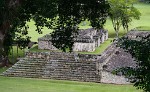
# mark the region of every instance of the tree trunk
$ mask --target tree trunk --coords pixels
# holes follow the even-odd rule
[[[4,35],[0,29],[0,67],[9,66],[8,62],[9,63],[8,57],[5,55],[4,50],[3,41],[4,43]]]
[[[119,37],[119,30],[116,30],[116,38],[118,41]]]
[[[2,51],[3,53],[2,48],[2,44],[0,39],[0,62],[2,62],[2,57],[3,59],[2,55]]]
[[[2,62],[3,58],[3,53],[4,49],[3,46],[4,36],[1,31],[0,29],[0,62]]]
[[[4,46],[5,34],[7,34],[9,27],[10,29],[10,24],[8,22],[4,22],[1,26],[0,24],[0,67],[9,66],[11,64],[8,58],[8,55],[5,53]]]
[[[17,45],[17,59],[18,57],[18,43]]]

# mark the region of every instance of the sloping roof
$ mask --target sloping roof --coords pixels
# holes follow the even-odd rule
[[[126,52],[122,49],[118,47],[116,47],[116,46],[114,43],[112,44],[107,48],[108,49],[104,51],[100,59],[99,58],[99,62],[104,64],[105,68],[104,70],[109,71],[107,72],[111,72],[117,69],[125,67],[136,67],[137,65],[135,60],[134,62],[134,60],[130,54]]]

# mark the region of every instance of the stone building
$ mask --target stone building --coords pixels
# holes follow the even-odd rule
[[[92,28],[88,29],[80,30],[78,35],[74,42],[73,51],[85,51],[90,52],[94,51],[96,47],[99,47],[101,43],[102,43],[106,40],[108,39],[108,31],[103,29],[99,30],[96,30]],[[52,45],[51,39],[51,36],[48,34],[38,39],[38,48],[41,49],[56,50],[58,49],[56,48]]]
[[[40,38],[38,38],[38,49],[49,50],[57,50],[57,48],[52,45],[51,39],[51,35],[50,34],[46,34],[46,35]]]
[[[130,39],[135,39],[143,37],[149,37],[150,35],[150,31],[142,31],[132,30],[128,32],[126,36]]]

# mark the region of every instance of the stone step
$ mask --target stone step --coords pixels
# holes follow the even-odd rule
[[[7,73],[2,73],[5,75],[38,75],[42,74],[42,72],[38,72],[30,71],[14,71],[10,73],[5,72]]]
[[[13,74],[8,74],[3,76],[15,77],[19,77],[32,78],[40,78],[42,76],[35,74],[25,74],[15,73],[11,73]]]

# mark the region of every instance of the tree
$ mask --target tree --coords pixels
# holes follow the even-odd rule
[[[82,21],[86,19],[88,19],[93,27],[98,29],[102,28],[104,23],[105,23],[108,13],[109,8],[109,4],[104,0],[53,0],[0,0],[0,47],[0,51],[2,52],[0,57],[2,61],[2,57],[6,57],[10,51],[13,42],[15,38],[16,38],[28,39],[29,37],[25,35],[28,34],[28,29],[29,27],[26,22],[31,20],[35,21],[36,29],[37,32],[42,33],[41,29],[45,26],[50,29],[54,29],[55,30],[52,34],[52,41],[54,46],[65,51],[66,48],[72,49],[73,42],[74,38],[77,34],[78,28],[78,24]],[[17,33],[21,34],[17,37],[16,33],[19,34]]]
[[[140,17],[140,13],[133,5],[135,1],[136,0],[109,0],[110,5],[111,9],[110,7],[110,13],[109,15],[113,25],[113,27],[116,33],[116,37],[119,38],[119,31],[121,26],[123,26],[124,29],[128,31],[129,27],[129,22],[130,24],[133,18],[135,19],[139,19]]]
[[[124,13],[121,20],[122,20],[122,25],[124,29],[128,32],[129,30],[129,25],[132,21],[132,19],[134,19],[139,20],[141,15],[142,14],[138,11],[140,10],[138,10],[132,5],[137,1],[135,0],[126,0],[126,7],[124,11]]]
[[[150,43],[150,34],[149,36],[141,38],[137,38],[137,40],[133,40],[126,38],[122,38],[119,43],[120,43],[120,47],[124,49],[131,54],[137,63],[137,67],[133,68],[129,67],[121,69],[119,70],[125,73],[123,74],[127,76],[127,78],[131,79],[131,82],[133,82],[135,87],[139,88],[137,89],[142,89],[146,92],[150,92],[150,45],[149,47]]]

